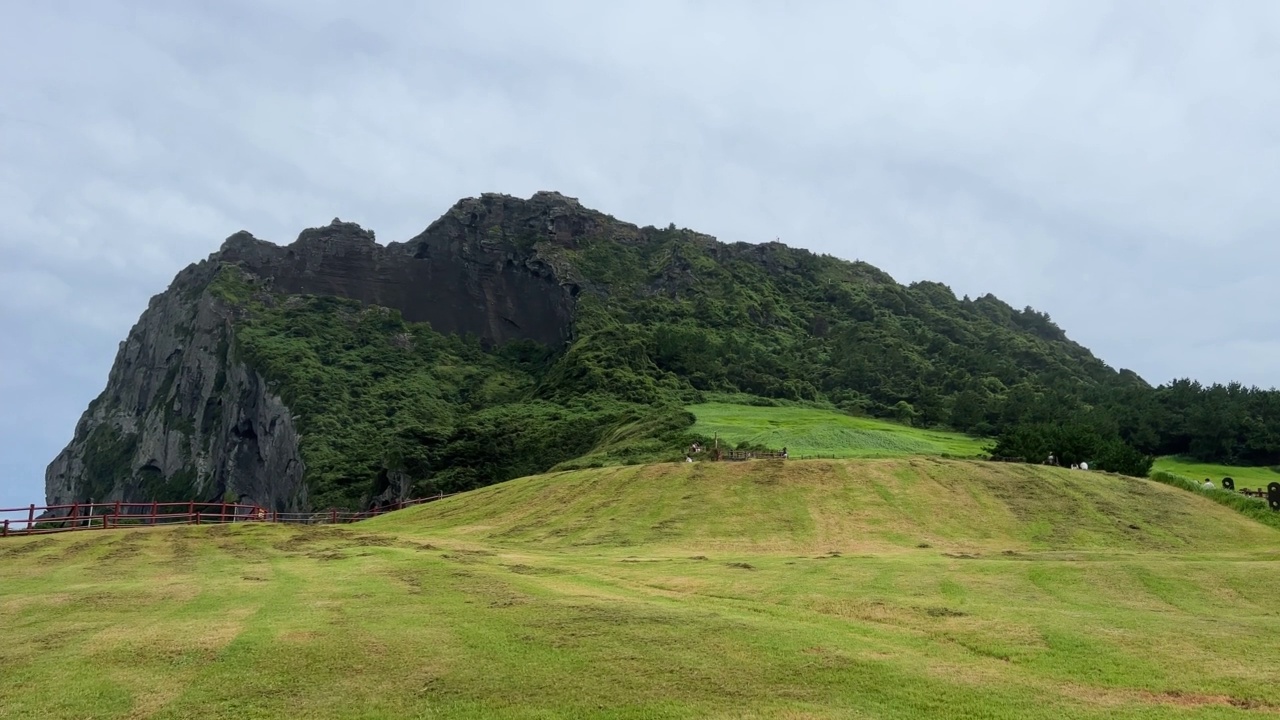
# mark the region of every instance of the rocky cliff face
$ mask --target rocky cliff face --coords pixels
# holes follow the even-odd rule
[[[428,322],[438,333],[473,334],[496,345],[514,339],[530,339],[555,347],[569,339],[572,329],[574,300],[579,288],[565,268],[558,272],[533,246],[545,239],[571,248],[577,238],[613,225],[606,216],[583,209],[575,200],[553,193],[540,193],[527,200],[492,194],[462,201],[420,235],[407,242],[378,246],[372,233],[357,225],[335,219],[329,226],[307,230],[292,244],[283,248],[241,232],[228,239],[218,255],[222,261],[234,263],[266,281],[275,291],[294,294],[334,295],[398,310],[410,322]]]
[[[571,337],[578,285],[568,267],[556,267],[555,253],[541,253],[535,244],[571,247],[585,234],[607,232],[623,240],[639,239],[638,231],[555,193],[538,193],[528,200],[493,194],[461,201],[418,236],[407,242],[378,246],[371,231],[335,219],[329,226],[307,230],[285,248],[257,239],[247,232],[234,233],[209,259],[184,269],[165,292],[156,296],[121,345],[104,391],[83,414],[71,442],[46,469],[47,503],[242,498],[283,512],[307,509],[308,497],[293,414],[254,369],[237,360],[235,330],[237,308],[209,291],[209,285],[223,264],[235,264],[267,290],[288,294],[333,295],[396,309],[409,321],[429,323],[437,332],[475,335],[491,345],[522,338],[558,347]],[[408,482],[392,482],[391,492],[407,492]]]
[[[262,377],[234,359],[234,308],[213,296],[207,286],[218,266],[216,261],[206,261],[182,271],[167,291],[155,297],[120,347],[104,392],[93,402],[78,423],[73,440],[51,464],[46,473],[46,499],[51,505],[76,501],[211,500],[247,498],[282,512],[306,507],[307,497],[291,414],[280,400],[269,393]]]

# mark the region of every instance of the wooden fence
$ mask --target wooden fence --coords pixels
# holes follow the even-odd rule
[[[754,459],[782,459],[789,458],[787,454],[780,451],[761,451],[739,450],[718,450],[713,452],[718,460],[735,461],[740,461]]]
[[[196,501],[135,503],[118,501],[113,503],[78,503],[48,506],[30,505],[24,508],[0,508],[0,537],[43,534],[80,530],[125,528],[164,525],[194,525],[239,522],[267,522],[301,524],[339,524],[356,522],[389,512],[441,499],[453,494],[442,494],[398,502],[368,511],[350,511],[333,508],[321,511],[284,513],[268,510],[258,505]]]

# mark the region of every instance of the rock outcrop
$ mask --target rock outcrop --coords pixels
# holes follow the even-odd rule
[[[216,500],[243,496],[280,512],[306,508],[307,496],[296,433],[288,407],[269,392],[262,376],[235,359],[234,308],[209,293],[208,285],[219,264],[213,259],[184,269],[166,292],[156,296],[120,347],[104,392],[91,404],[78,423],[73,440],[51,464],[46,473],[46,499],[51,505],[73,502]]]
[[[553,193],[537,193],[529,201],[493,193],[460,202],[418,236],[407,242],[378,246],[372,232],[337,219],[327,227],[305,230],[292,245],[281,247],[240,232],[228,239],[218,254],[221,261],[235,263],[283,293],[339,296],[398,310],[408,322],[428,322],[438,333],[473,334],[495,345],[514,339],[531,339],[554,347],[568,340],[572,331],[574,299],[580,288],[566,268],[557,268],[533,246],[541,241],[572,248],[578,238],[619,227],[640,234],[633,228],[581,207],[576,200]]]
[[[238,308],[211,293],[208,287],[223,264],[234,264],[268,290],[286,294],[333,295],[396,309],[409,321],[429,323],[439,333],[472,334],[491,345],[524,338],[557,347],[571,338],[578,284],[568,266],[557,265],[555,248],[573,248],[583,236],[605,233],[625,242],[641,240],[639,229],[582,207],[576,200],[554,193],[538,193],[528,200],[494,194],[463,200],[409,242],[378,245],[371,231],[336,219],[328,226],[306,230],[288,247],[262,241],[243,231],[230,236],[211,257],[182,271],[164,293],[156,296],[121,345],[104,391],[83,414],[71,442],[46,469],[46,498],[49,505],[75,502],[244,499],[282,512],[308,510],[308,495],[293,414],[255,370],[237,360],[235,326]],[[408,482],[394,477],[378,501],[407,491]]]

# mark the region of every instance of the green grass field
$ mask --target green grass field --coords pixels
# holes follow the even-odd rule
[[[923,458],[907,459],[670,464],[581,470],[516,480],[346,527],[242,525],[93,532],[0,540],[0,717],[65,718],[1251,718],[1280,712],[1280,606],[1280,533],[1197,495],[1146,480],[1038,467]]]
[[[1211,479],[1217,487],[1221,487],[1221,480],[1226,477],[1234,478],[1236,489],[1247,488],[1265,488],[1268,483],[1280,481],[1280,473],[1268,467],[1243,467],[1201,463],[1181,457],[1172,456],[1158,458],[1153,467],[1153,471],[1166,471],[1202,482],[1206,478]]]
[[[710,437],[718,433],[722,441],[734,445],[745,441],[777,449],[786,448],[793,457],[816,456],[844,458],[867,457],[891,457],[911,455],[948,455],[960,457],[980,456],[990,441],[957,433],[924,430],[881,420],[854,417],[837,412],[801,407],[762,407],[721,403],[707,403],[687,407],[698,419],[692,431]]]

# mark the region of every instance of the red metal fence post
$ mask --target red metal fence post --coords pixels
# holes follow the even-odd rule
[[[157,516],[158,512],[158,501],[153,501],[151,508],[150,525],[156,525],[158,520]]]
[[[71,517],[71,527],[74,531],[78,526],[78,515],[79,505],[76,501],[73,505]]]
[[[189,524],[193,522],[193,518],[195,514],[195,505],[194,501],[190,501],[188,509],[188,517],[187,519]],[[198,525],[198,518],[194,522]]]
[[[27,529],[28,533],[32,528],[34,523],[35,511],[35,505],[30,503],[29,508],[29,513],[27,523]]]
[[[220,516],[220,522],[226,523],[226,514],[227,504],[224,499],[221,505]]]

